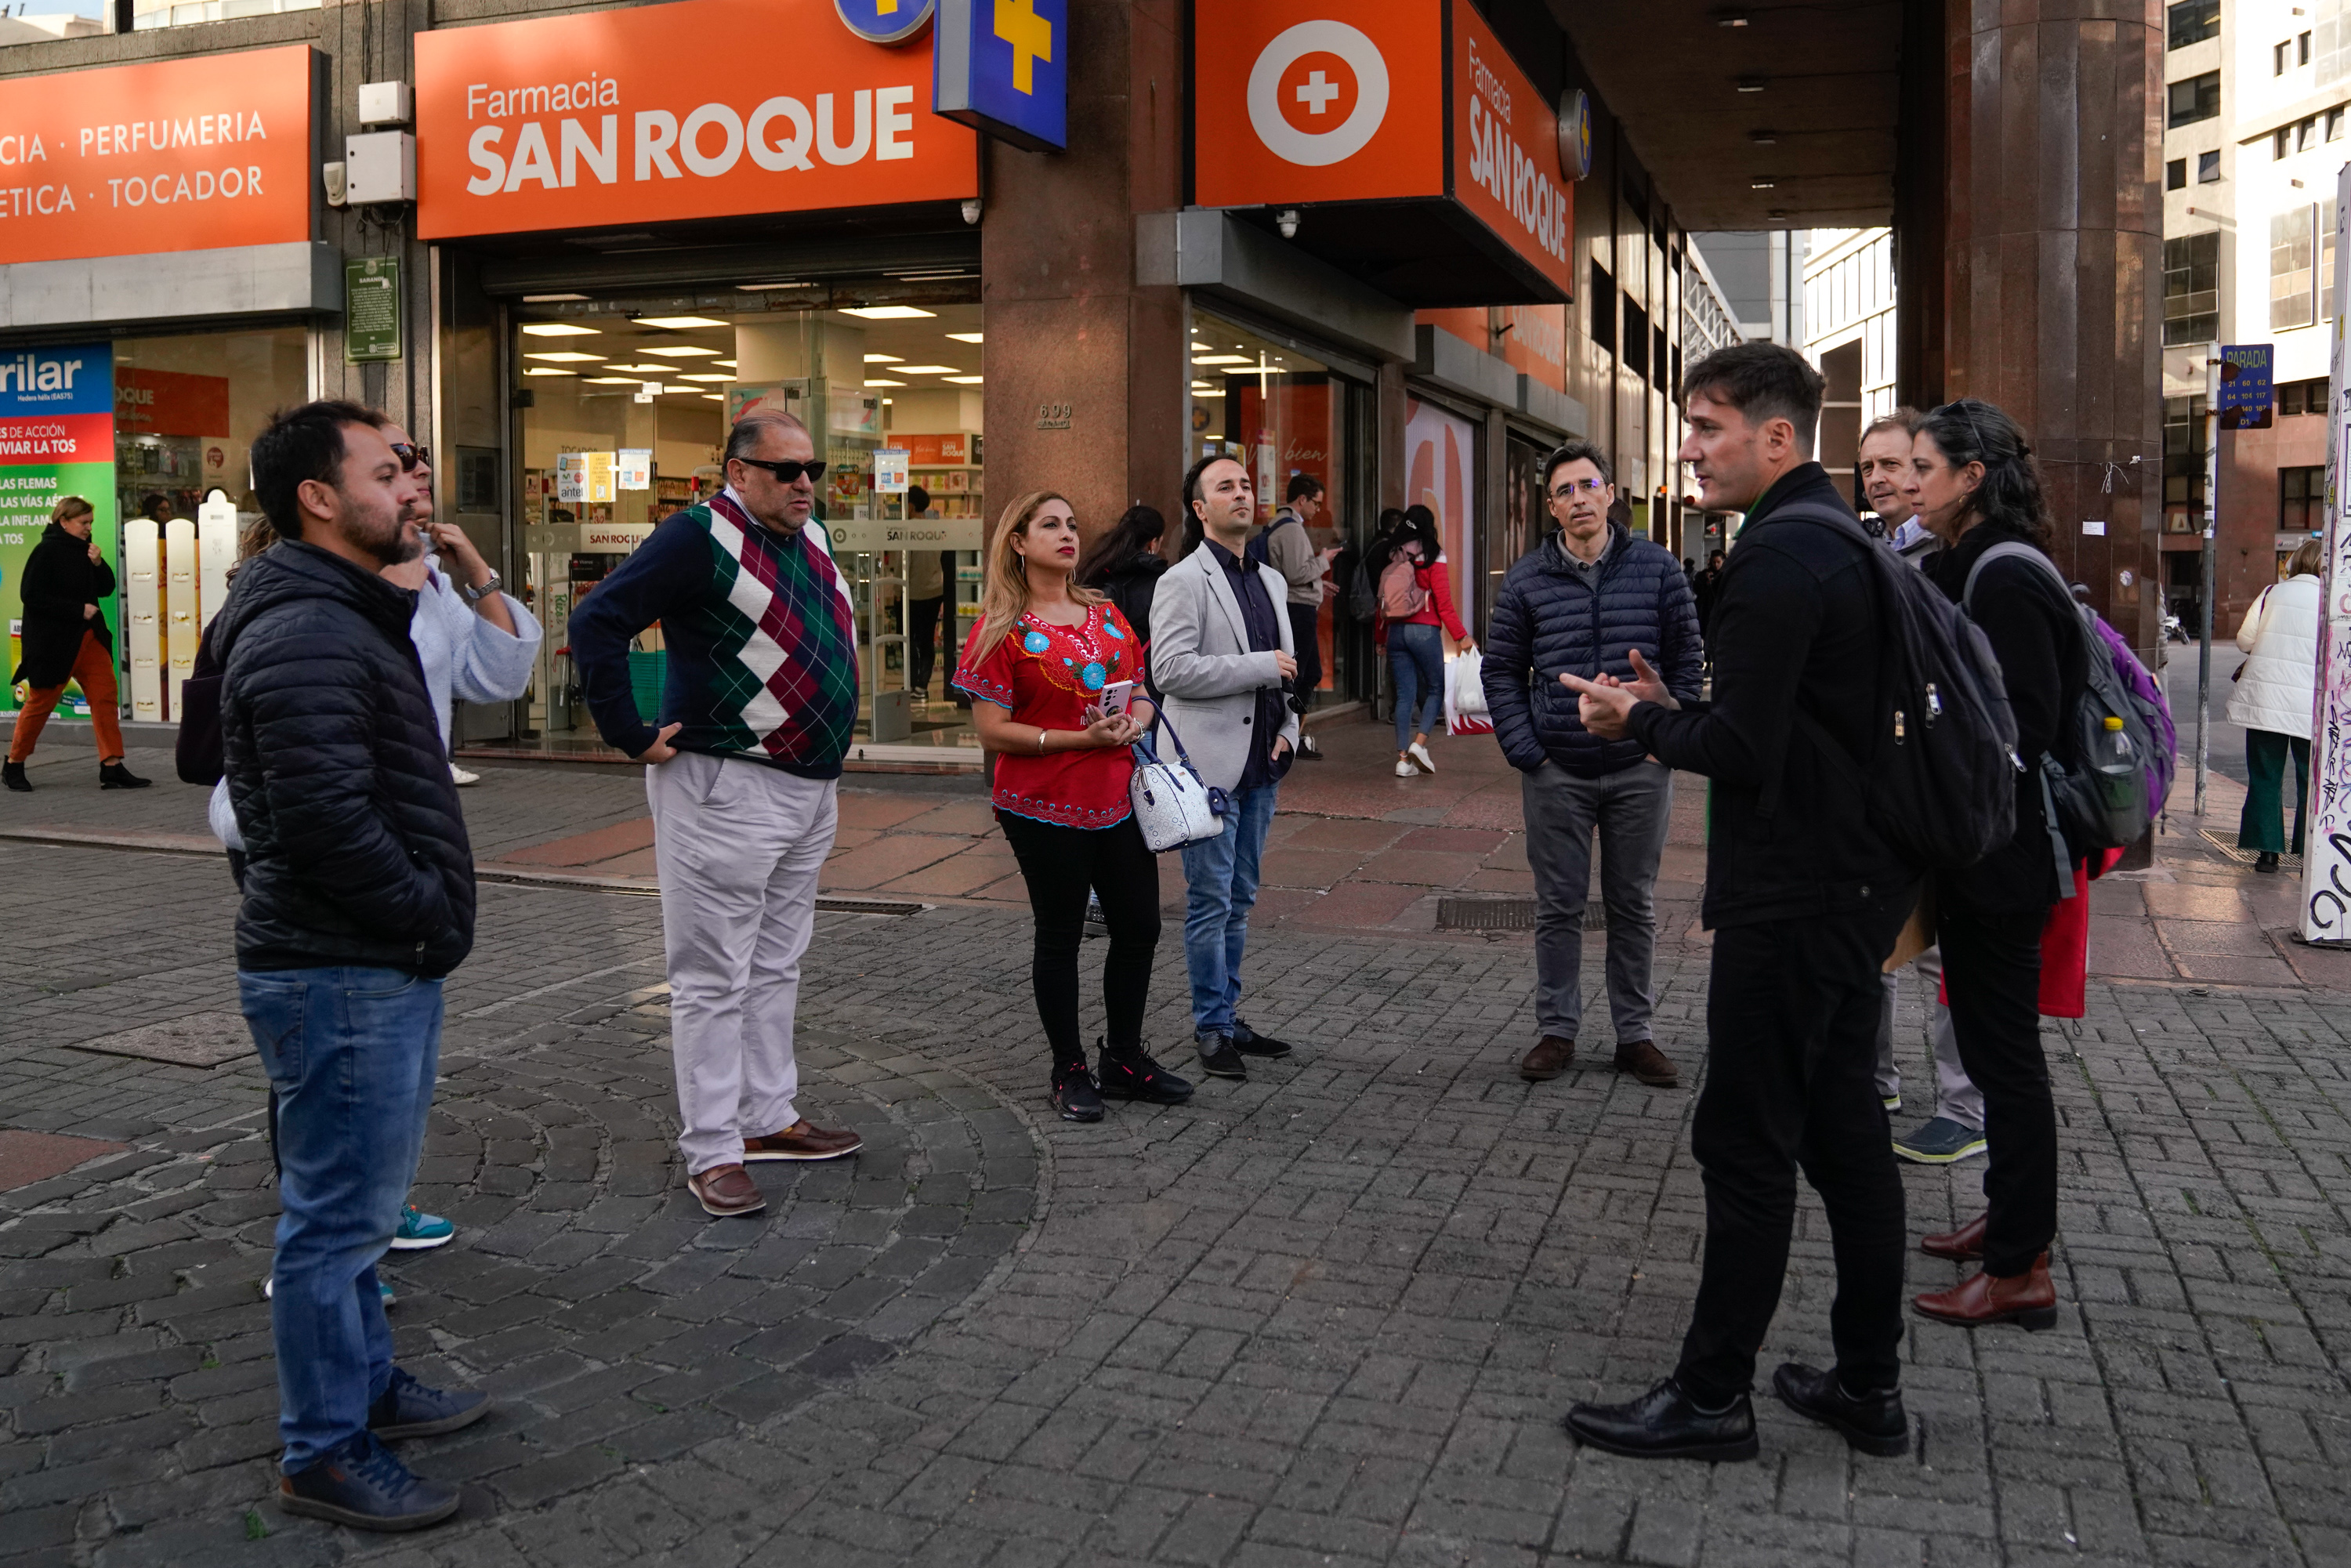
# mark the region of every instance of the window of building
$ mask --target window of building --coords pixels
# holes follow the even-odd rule
[[[2168,161],[2166,166],[2165,187],[2168,191],[2184,189],[2188,182],[2187,173],[2187,161],[2183,158]]]
[[[2219,36],[2220,0],[2176,0],[2168,8],[2168,47],[2177,49]]]
[[[2217,299],[2218,232],[2214,231],[2169,239],[2165,242],[2164,305],[2163,341],[2167,346],[2210,342],[2218,337]]]
[[[245,17],[320,8],[322,0],[134,0],[132,26],[135,30],[235,19]]]
[[[2201,396],[2164,400],[2164,529],[2170,533],[2197,532],[2204,507],[2207,445],[2205,429],[2206,400]]]
[[[2168,84],[2168,127],[2173,129],[2219,117],[2220,110],[2220,78],[2217,70]]]
[[[2315,321],[2314,278],[2315,273],[2314,207],[2304,204],[2273,215],[2270,225],[2270,326],[2273,330],[2306,327]]]
[[[2273,46],[2273,75],[2282,76],[2286,68],[2290,44],[2286,42],[2282,42]]]
[[[2325,140],[2330,142],[2341,139],[2344,132],[2345,111],[2342,107],[2328,110],[2324,116],[2325,129]]]
[[[1613,279],[1607,270],[1595,261],[1591,266],[1589,338],[1595,346],[1614,353],[1617,344],[1615,292]]]
[[[2273,159],[2283,160],[2291,154],[2291,127],[2282,127],[2273,134]]]
[[[2282,468],[2278,471],[2280,497],[2277,528],[2280,533],[2308,533],[2323,529],[2325,471],[2323,465]]]
[[[2304,119],[2295,128],[2295,152],[2309,151],[2318,144],[2317,122],[2315,117]]]
[[[2309,31],[2304,31],[2298,36],[2296,42],[2296,65],[2301,66],[2308,65],[2311,61],[2313,34]]]
[[[2220,179],[2220,152],[2216,150],[2199,153],[2198,159],[2197,181],[2200,183],[2218,183]]]
[[[1646,379],[1650,371],[1650,332],[1646,313],[1628,298],[1623,308],[1623,340],[1622,361],[1626,370]]]
[[[2335,288],[2335,234],[2333,223],[2319,225],[2317,283],[2319,298],[2318,319],[2323,321],[2334,319],[2337,309]]]
[[[2325,377],[2304,381],[2283,383],[2277,387],[2277,410],[2279,416],[2322,414],[2325,412],[2329,384]]]

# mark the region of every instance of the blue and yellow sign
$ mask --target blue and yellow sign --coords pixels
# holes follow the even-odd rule
[[[1019,147],[1037,152],[1061,152],[1067,145],[1068,0],[938,0],[935,49],[935,111]]]
[[[2273,409],[2273,344],[2223,345],[2220,372],[2220,387],[2218,411],[2221,428],[2234,430],[2272,428]]]
[[[868,41],[884,45],[897,45],[914,38],[933,18],[936,0],[833,0],[838,16],[852,33]]]

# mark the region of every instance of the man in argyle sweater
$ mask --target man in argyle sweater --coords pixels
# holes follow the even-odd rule
[[[646,766],[664,919],[683,1153],[695,1195],[713,1217],[756,1213],[766,1206],[746,1162],[828,1160],[853,1154],[862,1144],[856,1133],[818,1128],[797,1113],[793,1025],[800,964],[812,933],[819,873],[835,839],[837,784],[858,713],[855,632],[849,586],[834,565],[822,523],[810,526],[822,466],[805,425],[781,412],[757,411],[734,426],[726,451],[726,488],[709,501],[673,515],[576,608],[569,622],[570,650],[595,726],[607,742]],[[658,622],[669,658],[657,731],[636,709],[626,657],[632,638]]]

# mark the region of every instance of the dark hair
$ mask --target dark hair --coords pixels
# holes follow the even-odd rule
[[[1405,509],[1399,525],[1390,540],[1388,554],[1393,555],[1408,543],[1416,542],[1421,546],[1424,564],[1434,562],[1443,549],[1433,512],[1426,505],[1416,504]]]
[[[1824,387],[1823,377],[1794,350],[1777,343],[1753,341],[1736,344],[1708,353],[1685,372],[1682,386],[1684,403],[1701,393],[1737,409],[1750,424],[1759,426],[1774,418],[1786,418],[1793,427],[1798,449],[1808,457],[1813,450]]]
[[[1903,405],[1873,421],[1862,430],[1860,440],[1865,443],[1872,436],[1882,432],[1898,430],[1907,435],[1916,437],[1926,417],[1914,408]]]
[[[1155,507],[1139,502],[1130,507],[1094,543],[1080,561],[1072,579],[1082,586],[1092,586],[1104,575],[1165,536],[1166,524],[1164,516]]]
[[[1285,493],[1285,504],[1294,503],[1302,498],[1318,497],[1324,493],[1325,486],[1320,479],[1310,474],[1301,472],[1293,474],[1289,479]]]
[[[780,409],[759,408],[747,413],[733,426],[725,448],[723,461],[729,461],[749,455],[768,429],[779,427],[809,434],[808,427],[799,417]]]
[[[1205,539],[1205,529],[1196,505],[1202,499],[1201,480],[1207,468],[1219,462],[1232,462],[1241,466],[1247,476],[1247,465],[1238,458],[1220,454],[1211,454],[1203,456],[1191,465],[1185,475],[1182,486],[1183,508],[1183,528],[1175,559],[1179,560],[1189,556]]]
[[[2015,531],[2046,552],[2053,543],[2050,518],[2041,476],[2022,428],[2000,408],[1979,399],[1964,398],[1939,406],[1924,416],[1919,434],[1928,437],[1954,468],[1982,463],[1985,475],[1967,504],[1981,521]]]
[[[928,491],[922,486],[911,486],[906,493],[906,506],[910,516],[917,515],[928,507],[931,498]]]
[[[1558,469],[1576,461],[1588,461],[1594,465],[1604,484],[1614,486],[1613,465],[1599,446],[1587,441],[1573,439],[1556,447],[1544,460],[1541,475],[1543,499],[1548,502],[1553,476]]]
[[[340,490],[346,449],[343,429],[350,424],[378,430],[388,423],[382,413],[346,400],[320,400],[276,413],[250,446],[250,461],[255,492],[264,515],[281,539],[294,540],[301,538],[300,484],[312,479]]]

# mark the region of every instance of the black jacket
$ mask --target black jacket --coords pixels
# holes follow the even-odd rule
[[[430,698],[409,632],[417,596],[315,546],[282,542],[246,564],[207,637],[224,670],[220,716],[225,771],[249,860],[236,929],[238,967],[252,971],[349,965],[396,968],[428,977],[444,976],[466,957],[474,939],[475,890],[470,846]]]
[[[109,564],[89,560],[89,544],[52,521],[26,559],[21,576],[22,623],[21,661],[12,679],[43,690],[66,685],[81,646],[85,631],[93,632],[110,655],[114,645],[103,613],[85,619],[84,606],[101,602],[115,591],[116,576]]]
[[[1146,653],[1151,635],[1150,621],[1157,580],[1168,569],[1170,563],[1160,556],[1139,550],[1095,573],[1087,586],[1102,591],[1144,645]]]
[[[1937,877],[1938,894],[1985,911],[2033,911],[2071,894],[2071,886],[2060,889],[2041,790],[2038,760],[2046,752],[2069,766],[2078,763],[2076,739],[2064,717],[2074,713],[2087,684],[2082,622],[2071,600],[2048,571],[2024,559],[2004,559],[1983,570],[1969,610],[1997,655],[2018,728],[2018,753],[2031,767],[2017,781],[2016,832],[2011,841],[1972,866]],[[1970,571],[1986,550],[2000,542],[2033,542],[2021,530],[1985,522],[1969,530],[1957,544],[1927,559],[1920,569],[1954,601],[1960,599]]]
[[[1773,517],[1794,501],[1852,512],[1821,466],[1808,462],[1782,476],[1749,512],[1720,579],[1712,630],[1714,699],[1674,711],[1646,703],[1633,709],[1630,730],[1648,751],[1676,768],[1703,774],[1714,780],[1702,920],[1710,928],[1778,920],[1876,914],[1913,897],[1917,878],[1870,826],[1852,768],[1827,757],[1794,720],[1801,708],[1853,759],[1869,757],[1886,635],[1864,549],[1876,548],[1802,517]],[[1763,811],[1767,785],[1777,785],[1770,813]]]
[[[1557,531],[1508,570],[1495,601],[1483,650],[1482,685],[1499,743],[1508,762],[1522,771],[1534,772],[1546,758],[1578,777],[1601,777],[1638,764],[1646,749],[1634,738],[1605,742],[1583,728],[1575,695],[1558,683],[1562,672],[1589,679],[1603,671],[1629,681],[1634,675],[1628,653],[1637,648],[1682,702],[1696,701],[1702,688],[1702,653],[1691,590],[1678,562],[1663,548],[1611,523],[1605,551],[1589,574],[1570,564]]]

